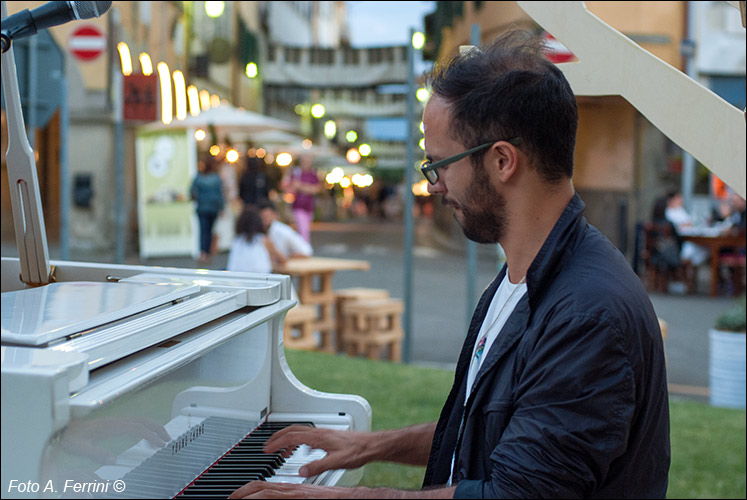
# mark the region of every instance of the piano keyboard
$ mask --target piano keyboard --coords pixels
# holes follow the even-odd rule
[[[260,480],[275,482],[289,482],[300,483],[313,481],[313,478],[306,478],[299,476],[298,471],[305,464],[324,457],[326,453],[322,450],[313,450],[304,444],[296,448],[288,458],[284,458],[281,453],[266,454],[262,450],[264,443],[277,431],[290,425],[302,425],[313,426],[312,422],[265,422],[239,442],[235,447],[222,457],[175,498],[225,498],[238,488],[249,481]]]
[[[323,479],[324,474],[311,478],[300,477],[298,471],[302,465],[324,457],[326,453],[322,450],[313,450],[305,445],[298,446],[289,457],[285,458],[279,453],[269,454],[263,452],[262,447],[273,433],[292,424],[314,426],[312,422],[265,422],[252,430],[247,428],[247,421],[211,416],[192,428],[121,477],[127,487],[124,492],[112,496],[116,498],[225,498],[243,484],[255,480],[298,483],[313,482]],[[205,464],[194,473],[194,465],[200,463]]]

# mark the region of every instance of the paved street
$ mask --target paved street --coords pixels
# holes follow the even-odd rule
[[[466,260],[464,251],[435,240],[429,223],[419,222],[416,226],[414,252],[412,333],[410,359],[415,364],[453,368],[465,333],[471,308],[466,306]],[[670,392],[674,397],[683,397],[708,402],[708,331],[715,318],[732,303],[733,299],[726,297],[710,298],[702,293],[694,296],[650,295],[657,314],[669,324],[669,331],[666,346]],[[356,222],[352,223],[316,223],[311,234],[316,256],[364,259],[371,263],[370,271],[346,271],[335,273],[334,288],[361,286],[387,289],[393,297],[404,298],[403,226],[399,223]],[[494,246],[480,246],[478,250],[477,269],[474,295],[476,299],[498,271],[498,257]],[[188,257],[150,259],[142,263],[148,265],[183,267],[197,267],[196,261]],[[100,255],[73,255],[72,260],[111,261],[111,257]],[[223,253],[214,258],[209,268],[220,269],[225,267],[227,254]],[[127,255],[126,264],[141,264],[137,255]],[[15,256],[15,249],[3,245],[3,256]],[[58,258],[54,249],[50,249],[51,259]],[[705,292],[706,284],[699,289]]]

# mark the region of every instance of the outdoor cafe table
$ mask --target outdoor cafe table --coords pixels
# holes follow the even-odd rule
[[[723,234],[682,234],[683,240],[692,242],[702,246],[708,248],[710,253],[710,270],[711,272],[710,295],[716,297],[718,288],[719,268],[719,258],[721,249],[734,248],[745,248],[745,234],[725,233]]]
[[[336,318],[332,310],[335,303],[335,295],[332,282],[334,273],[338,271],[355,270],[365,271],[371,269],[368,261],[360,260],[318,257],[290,258],[286,263],[275,268],[274,273],[290,275],[298,280],[297,291],[300,303],[306,305],[316,305],[318,309],[318,317],[313,329],[321,333],[321,349],[329,352],[335,349],[330,335],[336,328]]]

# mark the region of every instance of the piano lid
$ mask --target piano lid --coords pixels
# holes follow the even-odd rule
[[[32,346],[39,346],[167,303],[200,291],[200,286],[190,284],[160,283],[71,282],[53,283],[41,287],[1,293],[2,320],[1,331],[1,342]]]
[[[262,306],[275,303],[281,298],[280,294],[281,290],[277,281],[268,279],[270,275],[260,275],[253,273],[226,272],[224,271],[208,273],[198,270],[183,273],[171,274],[148,272],[121,279],[120,283],[126,282],[195,284],[200,286],[202,290],[246,290],[246,304],[252,306]]]

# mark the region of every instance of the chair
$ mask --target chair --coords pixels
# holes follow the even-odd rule
[[[666,293],[670,280],[674,277],[681,264],[679,257],[679,246],[671,224],[665,223],[661,224],[648,221],[644,223],[642,229],[644,242],[642,246],[641,256],[644,266],[644,274],[643,278],[645,286],[649,290]]]
[[[731,277],[730,290],[731,294],[738,297],[745,289],[745,269],[747,265],[747,257],[745,254],[745,247],[734,249],[733,252],[724,253],[719,256],[719,264],[720,270],[724,270]]]

